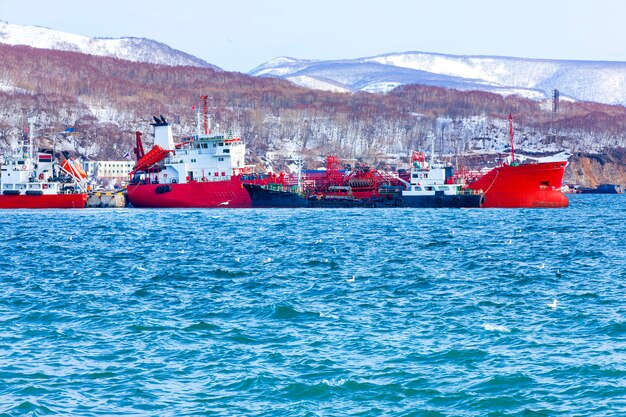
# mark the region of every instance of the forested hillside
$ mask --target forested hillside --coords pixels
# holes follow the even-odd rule
[[[312,165],[318,157],[331,153],[344,157],[356,157],[372,162],[397,159],[412,149],[429,147],[429,136],[435,133],[438,152],[461,157],[471,154],[497,155],[508,150],[508,114],[513,112],[516,128],[516,149],[537,156],[566,150],[572,154],[604,155],[609,151],[625,147],[626,108],[590,103],[561,102],[557,114],[552,113],[552,103],[475,91],[463,92],[445,88],[409,85],[400,87],[386,94],[356,93],[334,93],[302,88],[283,80],[251,76],[196,67],[176,67],[132,62],[71,52],[36,49],[23,46],[0,45],[0,146],[6,148],[30,115],[36,116],[38,130],[48,138],[56,138],[58,145],[75,150],[85,158],[119,159],[132,146],[134,130],[150,132],[149,123],[153,114],[161,114],[174,123],[175,134],[188,134],[194,131],[196,116],[192,108],[202,93],[210,97],[209,110],[220,129],[230,129],[242,135],[249,145],[251,159],[302,153]],[[68,127],[74,129],[71,135],[63,133]]]

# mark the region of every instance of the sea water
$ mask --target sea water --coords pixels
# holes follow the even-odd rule
[[[343,415],[374,416],[626,416],[626,196],[576,196],[568,209],[527,210],[453,209],[258,209],[180,210],[98,209],[62,211],[0,211],[0,411],[8,415],[334,416]]]

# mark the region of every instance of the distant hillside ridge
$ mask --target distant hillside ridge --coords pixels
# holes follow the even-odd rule
[[[99,56],[107,56],[137,62],[143,62],[175,66],[192,66],[219,69],[219,68],[187,53],[174,49],[163,43],[149,39],[133,37],[111,38],[95,38],[58,31],[43,27],[18,25],[0,21],[0,43],[12,45],[24,45],[37,48],[79,52]]]
[[[341,158],[355,158],[384,167],[406,161],[410,150],[430,150],[431,138],[436,137],[435,152],[448,161],[454,160],[470,168],[472,159],[493,165],[509,153],[508,113],[514,114],[516,154],[541,157],[556,154],[604,155],[613,150],[626,148],[626,107],[587,102],[563,102],[557,113],[553,113],[549,102],[477,91],[468,91],[423,85],[401,85],[387,94],[357,93],[338,93],[304,88],[278,78],[253,76],[201,67],[160,65],[73,52],[0,44],[0,152],[5,154],[14,146],[30,116],[34,116],[38,146],[72,151],[84,159],[121,159],[133,149],[136,130],[143,131],[147,148],[151,145],[152,115],[163,115],[171,122],[175,137],[181,138],[195,133],[197,117],[192,105],[198,108],[200,95],[208,95],[212,126],[219,131],[231,130],[240,135],[247,144],[247,161],[280,170],[296,157],[304,160],[307,167],[321,167],[326,155],[333,154]],[[575,172],[578,178],[609,182],[604,176],[614,170],[606,169],[587,175],[588,163]]]
[[[553,89],[558,89],[562,99],[626,105],[626,62],[579,61],[486,56],[454,55],[424,52],[403,52],[355,59],[337,60],[310,60],[280,57],[261,65],[249,72],[250,75],[283,78],[305,87],[336,91],[388,92],[400,85],[413,84],[437,86],[462,90],[479,90],[505,95],[516,95],[533,99],[544,99],[552,97]]]

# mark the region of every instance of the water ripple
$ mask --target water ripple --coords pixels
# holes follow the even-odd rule
[[[327,415],[472,416],[625,415],[624,391],[626,376],[626,256],[622,247],[626,196],[572,196],[570,208],[563,210],[312,210],[161,210],[2,211],[0,218],[0,409],[2,415],[257,415],[322,416]]]

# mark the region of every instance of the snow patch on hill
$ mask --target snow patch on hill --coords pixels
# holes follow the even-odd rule
[[[303,75],[299,76],[285,78],[295,84],[308,88],[327,91],[338,92],[349,92],[351,91],[344,86],[331,80],[325,80],[314,77]]]
[[[9,84],[1,83],[0,81],[0,92],[19,93],[30,93],[29,91],[24,89],[15,87]]]
[[[200,59],[156,41],[142,38],[127,37],[123,38],[95,38],[63,32],[36,26],[23,26],[0,21],[0,43],[12,45],[24,45],[36,48],[70,51],[100,56],[107,56],[137,62],[143,62],[175,66],[190,66],[218,68]]]
[[[479,90],[505,95],[514,94],[538,100],[552,97],[553,89],[558,89],[564,99],[626,105],[626,62],[573,61],[486,56],[461,56],[421,52],[405,52],[348,60],[303,60],[281,57],[260,66],[251,71],[251,75],[285,78],[298,84],[312,88],[317,88],[303,84],[307,79],[300,79],[301,75],[335,82],[352,91],[387,92],[399,85],[410,84],[430,85],[463,90]]]

